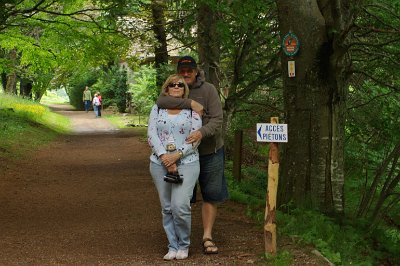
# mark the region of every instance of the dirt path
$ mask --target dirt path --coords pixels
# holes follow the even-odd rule
[[[27,160],[0,166],[0,265],[150,265],[167,264],[161,259],[167,250],[167,240],[161,224],[161,213],[156,191],[152,183],[148,170],[149,147],[134,130],[117,131],[103,118],[95,119],[93,113],[75,112],[65,109],[57,111],[70,117],[76,130],[74,134],[60,137],[57,141],[31,154]],[[168,264],[191,265],[243,265],[251,263],[260,264],[263,250],[263,240],[262,229],[258,227],[244,215],[245,207],[229,201],[221,207],[215,230],[215,238],[220,249],[220,255],[204,256],[201,251],[200,242],[202,233],[200,214],[201,200],[193,206],[193,222],[192,243],[189,259],[181,262],[175,261]],[[322,265],[318,260],[303,252],[296,254],[296,265]]]

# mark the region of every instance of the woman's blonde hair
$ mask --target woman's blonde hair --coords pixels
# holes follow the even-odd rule
[[[169,76],[162,86],[162,90],[161,91],[164,95],[168,95],[168,89],[169,89],[168,85],[171,83],[178,82],[182,82],[184,85],[184,91],[183,98],[188,98],[189,92],[189,88],[185,81],[183,76],[178,74],[174,74]]]

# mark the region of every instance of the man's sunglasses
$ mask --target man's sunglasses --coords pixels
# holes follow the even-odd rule
[[[184,88],[184,86],[185,88],[184,83],[180,82],[178,83],[169,83],[168,86],[169,88],[173,88],[177,86],[180,88]]]

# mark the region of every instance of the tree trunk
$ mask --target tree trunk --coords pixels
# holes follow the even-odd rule
[[[32,99],[32,81],[31,81],[27,79],[21,78],[20,81],[20,95],[27,98]]]
[[[17,93],[16,87],[17,83],[17,75],[14,69],[15,68],[11,68],[11,72],[9,73],[7,73],[6,80],[5,92],[9,94],[13,94],[16,95]],[[14,66],[16,65],[17,55],[15,48],[8,53],[8,57]]]
[[[42,97],[44,93],[44,91],[36,91],[35,94],[34,101],[39,102],[40,102]]]
[[[5,90],[6,93],[16,95],[17,93],[16,87],[17,83],[17,76],[14,70],[13,72],[7,75],[7,82]]]
[[[287,203],[293,201],[295,205],[317,208],[327,213],[342,212],[344,207],[343,189],[344,179],[344,138],[346,86],[346,71],[349,65],[344,56],[345,52],[343,46],[347,31],[344,27],[352,20],[351,16],[345,14],[346,7],[341,0],[331,2],[312,0],[300,2],[286,0],[277,1],[280,31],[282,37],[290,31],[297,35],[301,44],[300,51],[298,55],[291,59],[295,61],[296,67],[296,77],[288,78],[287,62],[290,58],[282,53],[282,68],[284,87],[284,99],[289,138],[289,142],[285,146],[285,156],[282,162],[282,172],[280,184],[280,197],[281,203]]]
[[[151,8],[152,12],[153,22],[153,30],[155,37],[157,41],[154,48],[155,56],[155,63],[157,71],[157,77],[156,81],[157,87],[161,87],[164,81],[162,74],[163,70],[159,68],[164,64],[168,64],[168,54],[166,37],[165,28],[165,22],[164,11],[165,5],[164,1],[158,0],[152,0]]]
[[[1,73],[1,78],[2,86],[3,90],[5,90],[7,83],[7,74],[4,72]]]
[[[219,74],[220,69],[219,65],[220,55],[220,39],[217,33],[217,27],[218,17],[215,11],[209,6],[205,3],[201,2],[198,7],[197,20],[198,29],[197,33],[198,45],[199,63],[200,67],[204,70],[207,82],[208,81],[211,83],[219,90],[219,85],[220,81]]]

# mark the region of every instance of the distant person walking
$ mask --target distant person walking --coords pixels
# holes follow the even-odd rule
[[[92,102],[95,115],[96,118],[99,117],[99,111],[100,103],[97,93],[95,93],[93,98],[93,102]]]
[[[88,112],[90,108],[90,106],[92,102],[92,98],[91,91],[90,91],[88,86],[86,86],[83,92],[83,98],[84,108],[86,112]]]
[[[98,116],[101,117],[102,103],[102,97],[100,93],[101,92],[98,92],[96,93],[99,100],[98,112]]]

